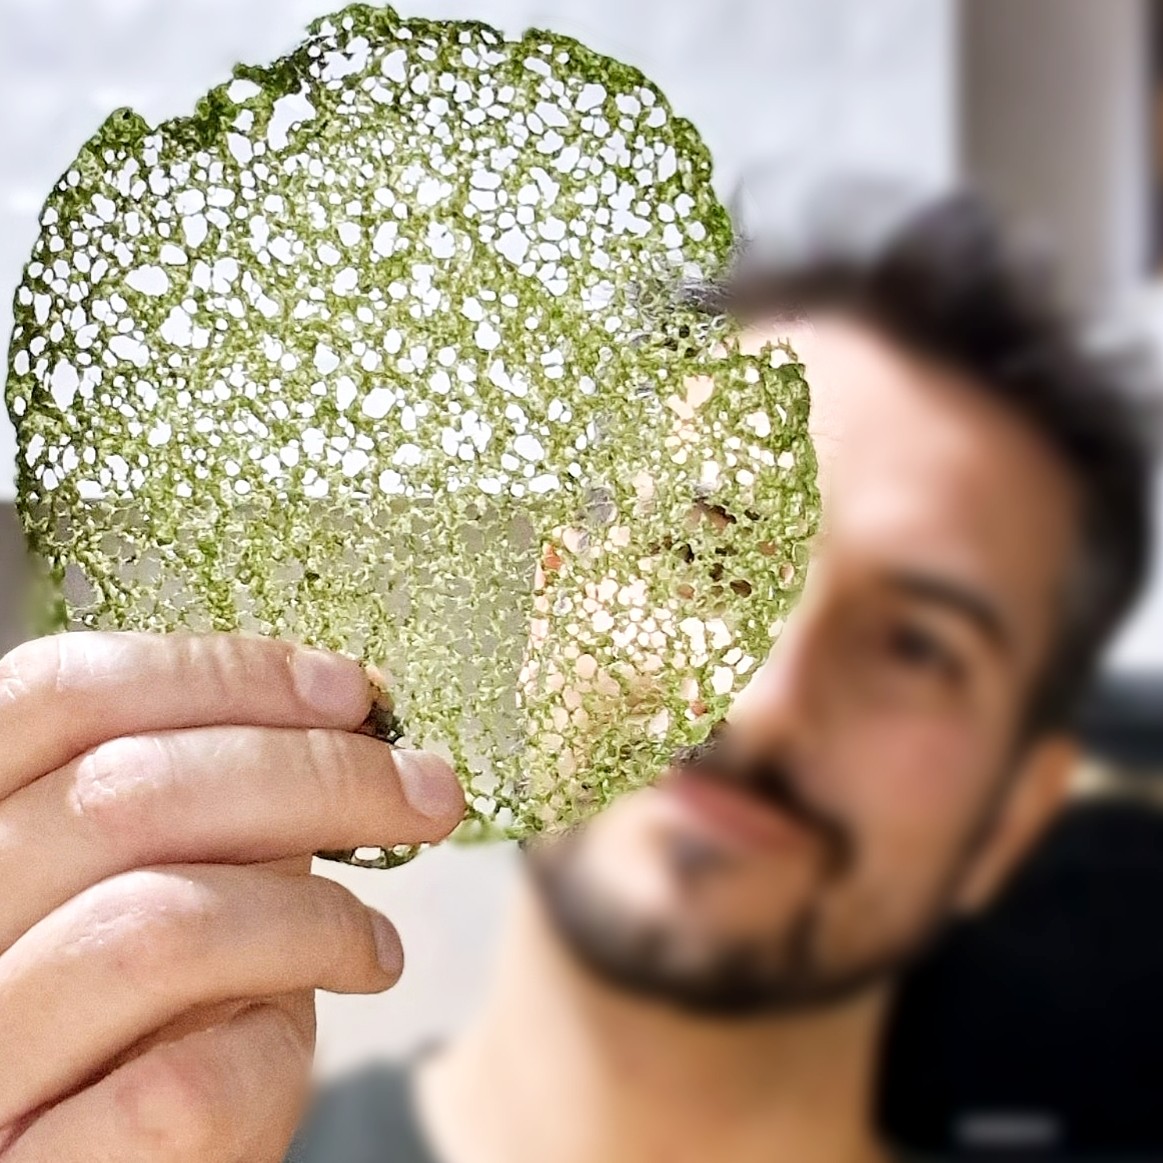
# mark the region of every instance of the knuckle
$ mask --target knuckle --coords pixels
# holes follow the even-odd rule
[[[173,756],[166,742],[157,736],[118,737],[105,742],[86,753],[77,764],[69,795],[73,815],[106,842],[135,851],[156,834],[156,808],[164,790],[174,782]]]
[[[89,939],[105,952],[112,973],[146,992],[170,996],[182,991],[187,980],[198,977],[199,969],[214,948],[214,935],[222,906],[207,888],[179,874],[160,870],[139,870],[119,876],[99,887],[101,898],[88,926]]]
[[[175,1051],[152,1054],[147,1070],[144,1063],[131,1065],[117,1085],[115,1101],[127,1148],[136,1157],[172,1160],[203,1160],[209,1157],[220,1139],[228,1113],[224,1108],[224,1090],[216,1063],[195,1053]]]
[[[313,786],[314,802],[333,819],[357,819],[367,810],[359,808],[360,792],[357,786],[353,748],[362,738],[344,732],[312,727],[306,731],[304,753],[308,776]]]
[[[270,641],[223,633],[174,635],[175,668],[203,687],[210,698],[222,705],[234,704],[246,691],[269,686],[279,679],[274,666],[277,653]]]
[[[349,891],[335,882],[322,878],[315,878],[317,883],[312,894],[313,921],[324,943],[322,959],[332,973],[345,971],[345,977],[351,971],[353,951],[372,949],[371,927],[367,911]]]
[[[176,634],[170,641],[175,656],[173,666],[175,672],[183,682],[196,682],[203,687],[211,698],[221,703],[228,703],[236,697],[235,668],[232,664],[232,651],[219,635]]]

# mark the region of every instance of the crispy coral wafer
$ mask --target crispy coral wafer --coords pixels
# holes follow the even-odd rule
[[[377,729],[402,745],[444,749],[465,783],[471,807],[461,837],[517,836],[572,823],[652,776],[675,747],[697,741],[758,664],[799,588],[818,507],[803,370],[784,349],[742,354],[729,321],[708,318],[682,301],[684,280],[712,275],[731,257],[732,227],[712,188],[709,156],[695,131],[641,73],[567,38],[535,30],[512,40],[481,24],[402,19],[389,9],[355,6],[317,23],[295,52],[267,67],[240,66],[188,116],[152,128],[130,110],[113,114],[51,192],[17,298],[6,398],[19,435],[19,512],[52,588],[51,627],[250,630],[299,640],[389,667],[392,704],[378,707]],[[386,866],[406,854],[380,851],[367,859]]]

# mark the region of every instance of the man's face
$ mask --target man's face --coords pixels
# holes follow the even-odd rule
[[[755,678],[736,700],[695,770],[674,769],[648,789],[627,797],[570,837],[533,848],[531,866],[558,927],[577,953],[609,977],[656,996],[710,1012],[754,1012],[843,996],[908,959],[955,907],[996,841],[1000,802],[1029,767],[1029,749],[1019,746],[1023,714],[1055,632],[1063,584],[1074,553],[1075,504],[1067,472],[1024,421],[976,387],[850,321],[823,318],[810,327],[751,329],[748,346],[787,338],[803,360],[812,392],[812,423],[824,517],[801,600]]]

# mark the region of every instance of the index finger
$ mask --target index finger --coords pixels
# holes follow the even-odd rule
[[[358,663],[342,656],[271,639],[230,634],[167,634],[76,632],[34,640],[17,647],[0,662],[0,799],[103,742],[123,735],[195,726],[238,725],[356,729],[366,717],[372,702],[372,686]]]

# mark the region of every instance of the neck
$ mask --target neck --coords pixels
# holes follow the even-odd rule
[[[703,1163],[711,1159],[742,1163],[794,1158],[799,1163],[862,1163],[878,1157],[869,1120],[875,1051],[884,1005],[883,993],[869,994],[850,1003],[777,1018],[726,1021],[694,1018],[609,988],[584,972],[561,946],[527,887],[515,912],[492,991],[476,1024],[428,1066],[421,1083],[422,1112],[443,1163],[590,1163]]]

